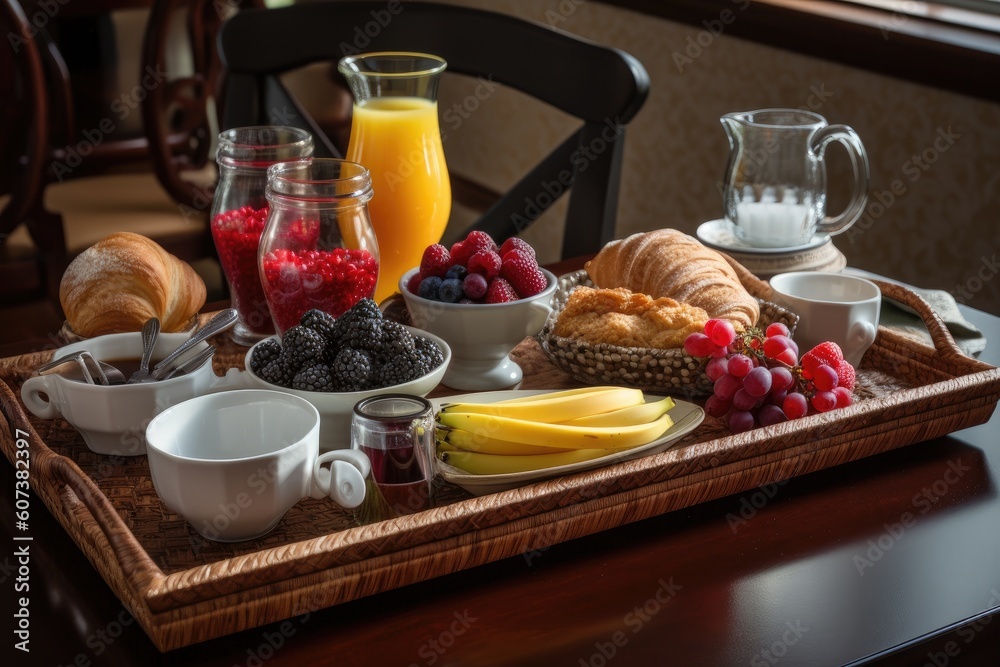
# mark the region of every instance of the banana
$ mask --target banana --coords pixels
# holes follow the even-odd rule
[[[439,411],[444,414],[453,413],[483,414],[544,423],[561,422],[582,417],[604,413],[643,404],[644,398],[641,390],[618,387],[606,387],[599,391],[583,392],[570,394],[554,395],[550,394],[537,396],[532,400],[526,400],[513,403],[502,402],[488,403],[444,403]]]
[[[547,446],[571,449],[612,448],[618,449],[646,444],[661,436],[673,423],[668,414],[664,414],[652,422],[630,426],[612,427],[576,426],[536,422],[493,415],[474,413],[438,412],[437,421],[443,426],[466,430],[478,435],[486,435],[507,441],[529,444],[543,443]]]
[[[559,448],[512,442],[488,437],[460,429],[439,429],[437,436],[437,441],[461,450],[488,454],[513,456],[546,454],[572,451],[565,448]]]
[[[592,393],[605,391],[609,389],[618,388],[614,386],[588,386],[574,389],[551,392],[543,395],[539,394],[508,399],[495,402],[498,404],[513,404],[534,401],[543,398],[551,399],[572,396],[581,396]]]
[[[658,418],[673,408],[675,404],[672,398],[666,397],[660,400],[627,407],[601,414],[590,415],[566,421],[560,423],[567,425],[580,426],[625,426],[648,423]]]
[[[483,475],[524,472],[591,460],[612,454],[621,450],[598,449],[579,449],[560,453],[522,456],[506,456],[463,451],[447,451],[439,454],[442,461],[472,474]]]

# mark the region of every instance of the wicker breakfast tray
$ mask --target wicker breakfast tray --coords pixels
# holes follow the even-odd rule
[[[8,427],[0,430],[0,446],[10,461],[15,457],[15,429],[29,433],[32,487],[162,652],[515,555],[663,513],[932,438],[988,421],[1000,396],[1000,370],[962,355],[939,319],[919,297],[901,287],[880,282],[884,294],[917,310],[928,324],[934,349],[882,327],[859,372],[860,400],[849,408],[732,436],[712,417],[667,452],[475,499],[456,487],[447,487],[439,506],[421,513],[365,525],[324,501],[304,500],[264,539],[233,545],[205,542],[161,504],[153,489],[144,457],[114,458],[91,454],[76,431],[64,422],[29,418],[18,397],[21,382],[52,353],[40,352],[0,360],[0,409]],[[571,378],[551,364],[534,339],[526,339],[514,353],[526,373],[522,389],[577,386]],[[224,345],[216,357],[216,370],[241,363],[243,349]]]

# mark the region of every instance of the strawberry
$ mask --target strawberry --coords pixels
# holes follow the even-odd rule
[[[451,252],[451,260],[453,264],[459,264],[467,267],[470,258],[476,253],[483,250],[488,250],[495,253],[498,251],[497,245],[492,238],[487,233],[474,230],[468,234],[465,239],[452,245]]]
[[[843,387],[852,391],[856,383],[856,373],[854,368],[847,360],[841,360],[839,364],[835,367],[839,378],[838,386]]]
[[[800,363],[803,370],[803,376],[808,379],[811,379],[816,367],[823,364],[829,365],[836,369],[844,358],[841,348],[835,342],[827,341],[816,346],[802,356]]]
[[[487,250],[480,250],[470,257],[467,268],[470,273],[477,273],[481,274],[488,280],[499,275],[501,268],[501,257],[497,253]]]
[[[425,277],[432,276],[443,277],[452,263],[450,254],[447,248],[440,244],[434,244],[427,247],[424,251],[420,265],[420,274]]]
[[[522,298],[534,296],[544,290],[547,285],[547,281],[534,258],[516,250],[508,252],[503,258],[500,275],[508,281]]]
[[[487,290],[485,298],[485,303],[502,303],[506,302],[517,301],[519,297],[509,282],[500,276],[490,281]]]
[[[537,256],[532,246],[522,239],[518,237],[510,237],[501,245],[499,253],[501,258],[509,252],[513,250],[519,251],[534,258]]]

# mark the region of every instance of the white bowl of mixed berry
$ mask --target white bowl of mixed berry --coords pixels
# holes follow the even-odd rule
[[[373,300],[364,298],[337,319],[320,310],[307,311],[296,326],[286,330],[281,337],[272,337],[256,343],[245,355],[246,375],[251,386],[282,391],[302,397],[312,403],[321,413],[320,446],[323,450],[349,448],[351,416],[355,403],[370,396],[392,393],[425,396],[440,383],[451,360],[450,346],[438,336],[384,318]]]
[[[447,249],[441,243],[426,247],[420,266],[409,271],[401,278],[399,288],[414,326],[444,340],[451,348],[452,358],[443,379],[445,385],[459,390],[484,391],[514,386],[522,379],[521,368],[508,356],[518,343],[541,330],[551,310],[551,298],[557,285],[556,276],[538,266],[534,251],[527,243],[515,236],[499,246],[486,233],[474,231]]]

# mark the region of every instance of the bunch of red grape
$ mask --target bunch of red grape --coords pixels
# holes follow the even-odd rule
[[[768,325],[764,331],[753,328],[738,334],[728,320],[713,319],[706,322],[703,333],[691,333],[683,344],[687,353],[695,357],[707,358],[705,373],[714,384],[713,393],[706,401],[705,409],[708,414],[724,420],[732,433],[746,431],[758,425],[766,426],[851,405],[855,376],[854,368],[843,357],[842,351],[836,343],[826,342],[815,347],[799,359],[797,346],[785,324],[776,322]]]

